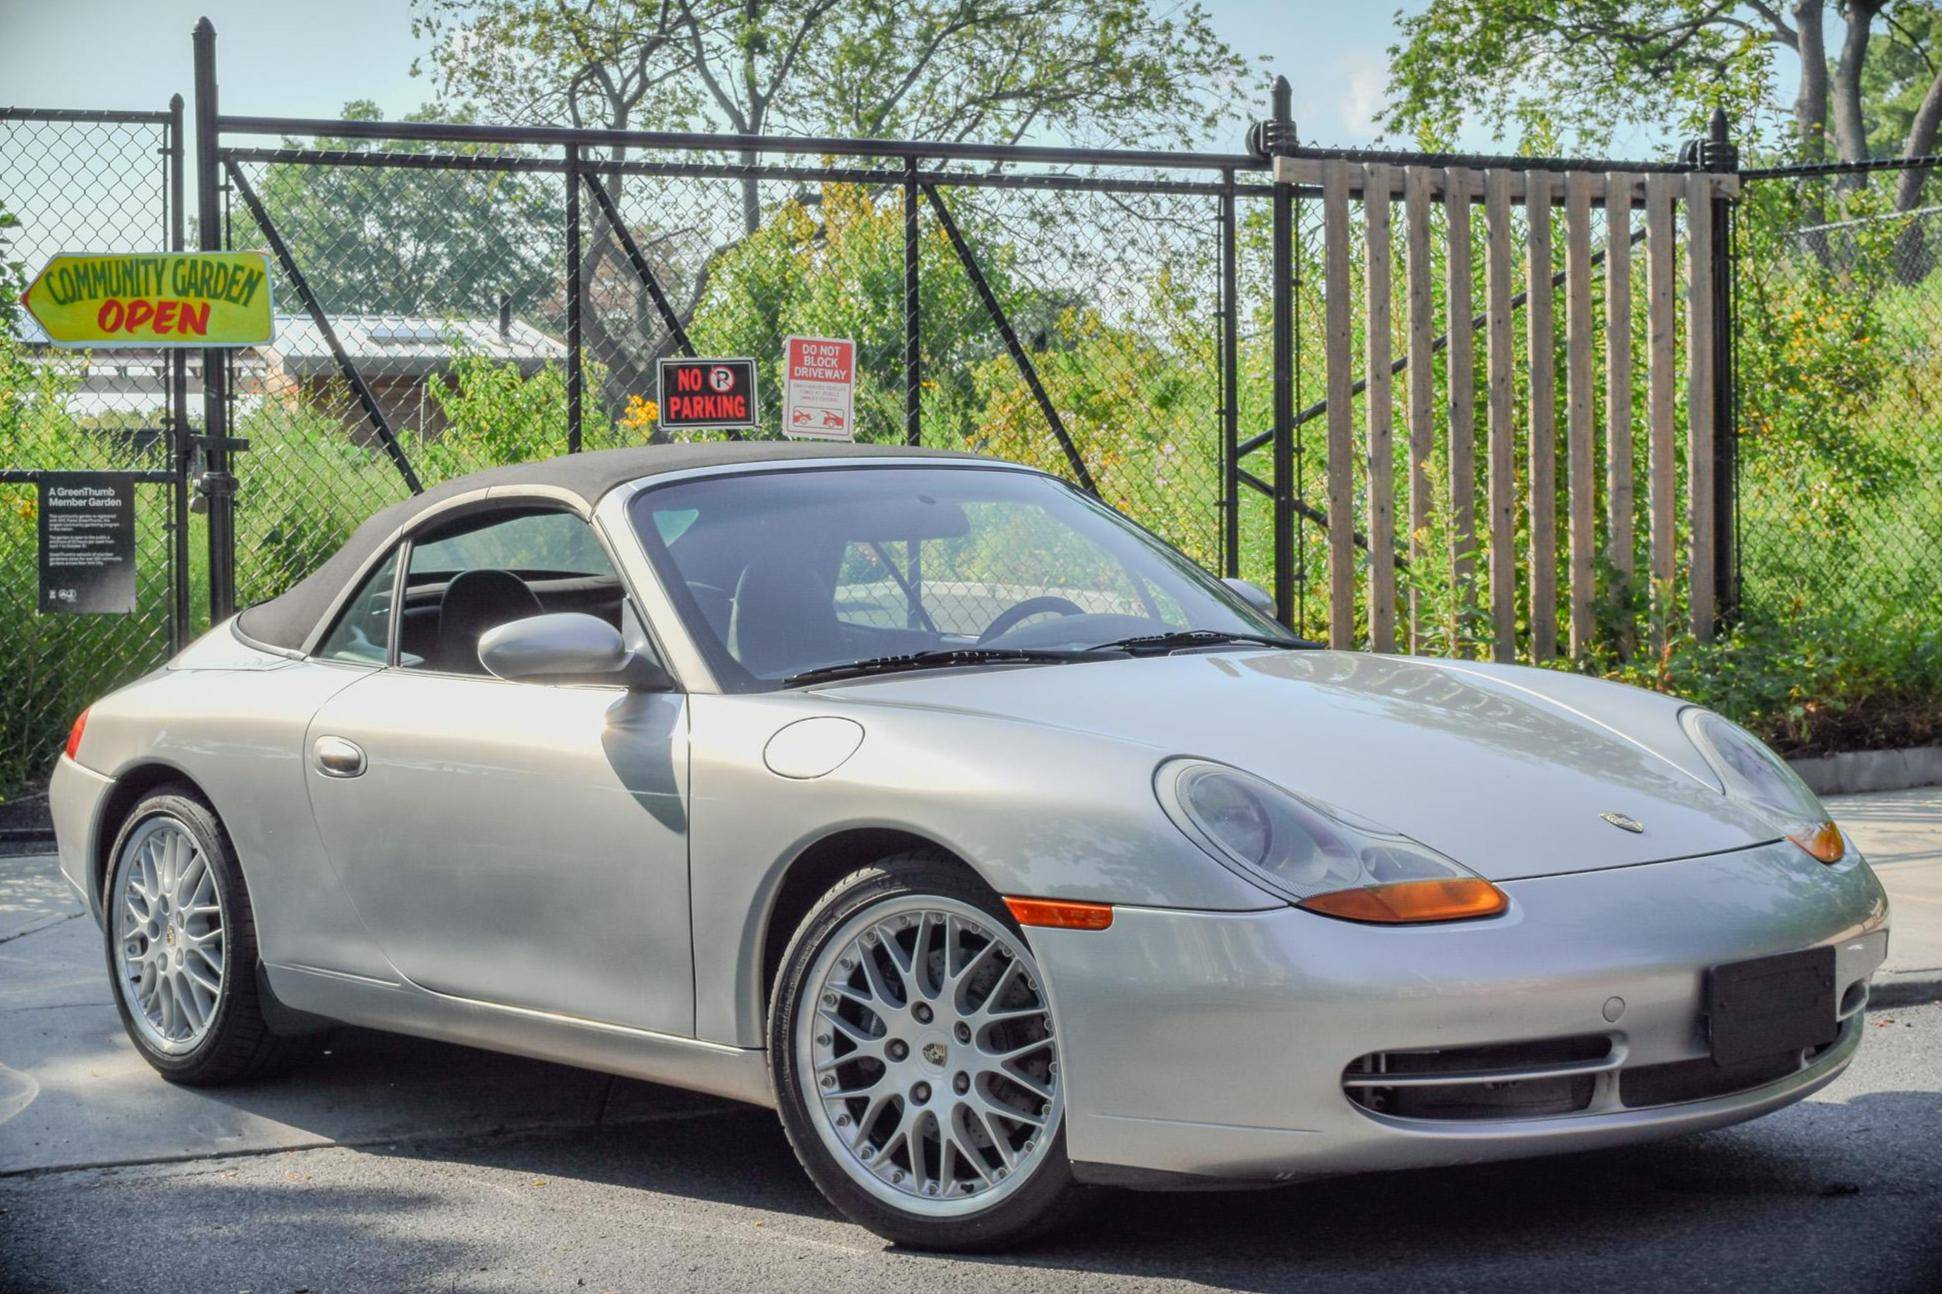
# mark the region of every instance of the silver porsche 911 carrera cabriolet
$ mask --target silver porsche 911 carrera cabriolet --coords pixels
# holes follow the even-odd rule
[[[1742,1121],[1799,1100],[1838,1076],[1858,1048],[1869,981],[1887,952],[1887,901],[1871,870],[1788,766],[1733,723],[1677,700],[1558,671],[1316,650],[1275,624],[1250,586],[1219,581],[1092,498],[1042,472],[963,455],[894,448],[739,443],[610,450],[459,478],[375,515],[312,577],[230,621],[77,719],[51,789],[63,869],[95,913],[128,1036],[166,1079],[221,1084],[288,1068],[335,1021],[537,1056],[774,1106],[808,1174],[844,1214],[898,1242],[949,1249],[1011,1244],[1057,1220],[1091,1186],[1250,1184],[1602,1147]]]

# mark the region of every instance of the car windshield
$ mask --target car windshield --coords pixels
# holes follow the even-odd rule
[[[695,478],[647,488],[632,503],[635,527],[682,615],[727,689],[768,690],[852,664],[923,655],[921,664],[1002,666],[1053,661],[1068,652],[1094,661],[1114,654],[1096,649],[1123,639],[1205,630],[1207,647],[1225,635],[1297,641],[1190,560],[1096,501],[1047,476],[1008,469],[900,465],[782,470]]]

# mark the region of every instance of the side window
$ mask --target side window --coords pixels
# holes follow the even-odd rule
[[[565,512],[529,512],[512,516],[486,517],[413,543],[406,578],[406,603],[399,632],[401,666],[452,673],[485,674],[477,652],[481,635],[502,624],[552,611],[575,611],[598,615],[626,633],[622,584],[588,523]]]
[[[398,554],[395,548],[384,562],[369,576],[344,609],[337,623],[317,653],[319,658],[379,665],[386,663]]]
[[[613,569],[589,525],[569,513],[552,512],[525,515],[482,525],[414,546],[410,572],[415,576],[423,572],[455,572],[479,568],[503,569],[524,574],[550,574],[612,576]]]

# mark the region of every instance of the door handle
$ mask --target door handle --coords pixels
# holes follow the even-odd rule
[[[367,765],[365,752],[357,744],[341,737],[323,736],[316,741],[314,748],[317,767],[326,776],[337,778],[357,777],[365,772]]]

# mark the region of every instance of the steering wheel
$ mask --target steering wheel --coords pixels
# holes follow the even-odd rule
[[[1001,612],[979,635],[977,642],[983,644],[1003,635],[1025,620],[1035,615],[1054,612],[1065,616],[1086,615],[1083,608],[1067,598],[1055,595],[1042,595],[1026,599]]]

